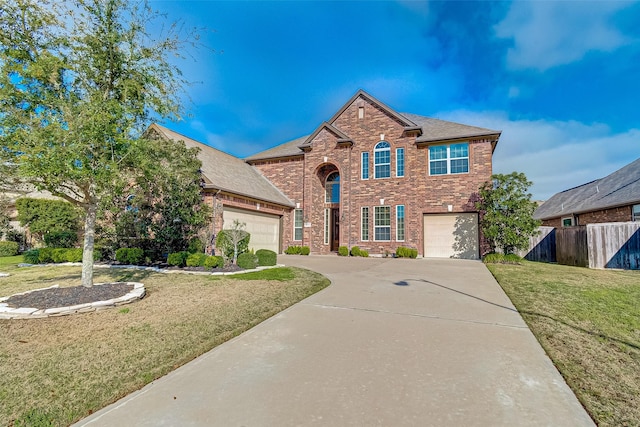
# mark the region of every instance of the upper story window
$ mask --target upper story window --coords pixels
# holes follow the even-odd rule
[[[632,209],[632,221],[640,221],[640,204],[636,204],[638,205],[634,205]]]
[[[369,177],[369,152],[362,152],[361,155],[361,179],[368,179]]]
[[[405,171],[404,150],[404,148],[397,148],[396,151],[396,177],[404,177]]]
[[[431,146],[429,149],[429,174],[433,175],[452,174],[469,173],[469,164],[468,143],[459,143],[457,144]]]
[[[385,141],[381,141],[375,146],[374,151],[374,178],[390,178],[390,144]]]
[[[326,194],[325,201],[327,203],[340,203],[340,176],[338,172],[333,172],[327,177],[325,185]]]

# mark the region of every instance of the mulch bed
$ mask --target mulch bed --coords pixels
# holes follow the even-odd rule
[[[133,285],[124,283],[106,283],[99,285],[95,285],[91,287],[75,286],[76,287],[53,288],[35,291],[25,294],[12,296],[5,301],[9,307],[16,308],[24,307],[42,309],[65,307],[114,299],[125,295],[135,288]]]

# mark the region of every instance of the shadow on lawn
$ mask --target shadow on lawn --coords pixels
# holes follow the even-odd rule
[[[598,332],[591,331],[575,325],[570,324],[565,321],[561,320],[549,315],[535,312],[525,311],[520,311],[521,315],[526,315],[540,317],[548,319],[566,326],[577,331],[599,338],[607,340],[628,346],[637,350],[640,350],[640,345],[606,335],[602,333]]]

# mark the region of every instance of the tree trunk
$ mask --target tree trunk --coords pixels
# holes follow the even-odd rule
[[[93,257],[95,233],[95,227],[97,207],[97,203],[90,203],[86,209],[83,250],[81,284],[85,287],[91,287],[93,284],[93,266],[94,262]]]

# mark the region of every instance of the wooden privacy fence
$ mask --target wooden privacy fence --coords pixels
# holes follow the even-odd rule
[[[530,245],[528,250],[521,253],[527,260],[546,262],[558,262],[559,264],[598,268],[640,269],[640,222],[628,222],[624,223],[613,223],[591,224],[584,226],[565,227],[557,229],[550,227],[540,227],[538,235],[530,238]]]

